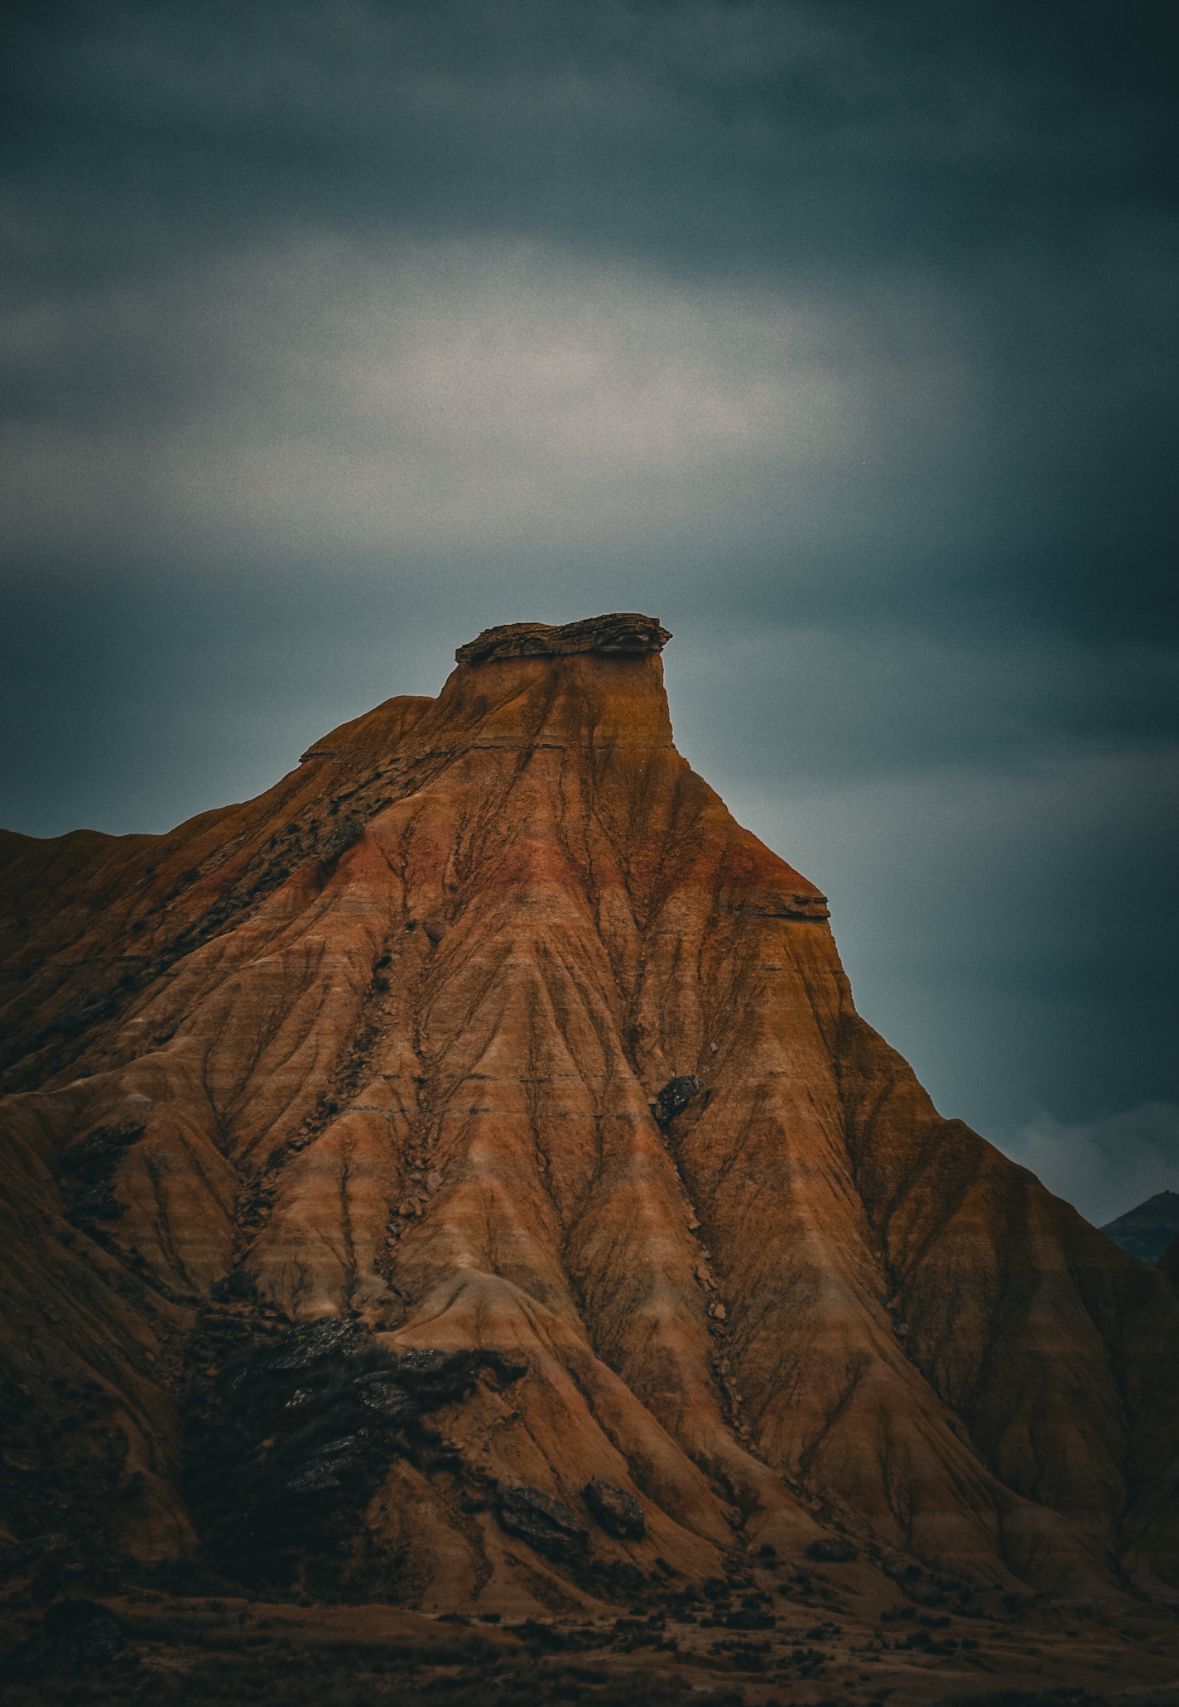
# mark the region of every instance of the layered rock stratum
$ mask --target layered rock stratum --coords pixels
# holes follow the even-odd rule
[[[557,628],[515,623],[467,644],[438,698],[396,697],[325,736],[265,795],[196,817],[167,835],[2,836],[3,952],[3,1516],[11,1559],[55,1549],[116,1571],[186,1569],[324,1595],[378,1595],[430,1611],[565,1608],[721,1579],[752,1561],[898,1576],[930,1570],[977,1589],[1093,1600],[1168,1599],[1179,1585],[1179,1298],[1161,1273],[1127,1255],[962,1122],[941,1118],[905,1063],[856,1012],[818,889],[749,833],[674,748],[664,688],[659,623],[626,613]]]

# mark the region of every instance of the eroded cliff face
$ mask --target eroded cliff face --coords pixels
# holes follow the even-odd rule
[[[6,1084],[3,1162],[4,1363],[17,1436],[4,1473],[13,1536],[70,1528],[145,1560],[209,1547],[207,1437],[231,1438],[282,1508],[288,1554],[298,1552],[299,1497],[334,1513],[333,1547],[388,1592],[429,1608],[566,1604],[674,1572],[696,1582],[759,1548],[789,1562],[816,1548],[872,1568],[915,1557],[971,1581],[1091,1597],[1179,1583],[1179,1301],[1160,1273],[1132,1260],[961,1123],[940,1119],[906,1065],[855,1012],[818,890],[740,826],[674,748],[663,687],[659,624],[631,615],[493,630],[466,646],[438,699],[396,698],[326,736],[275,789],[158,837],[4,838]],[[314,1377],[282,1385],[301,1344]]]

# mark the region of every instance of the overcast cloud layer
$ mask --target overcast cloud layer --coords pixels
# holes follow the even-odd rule
[[[268,785],[324,729],[396,691],[436,692],[455,646],[491,622],[646,609],[675,631],[666,666],[680,745],[744,820],[825,888],[861,1010],[910,1058],[945,1112],[967,1118],[1100,1222],[1179,1179],[1173,856],[1177,776],[1175,534],[1177,190],[1169,7],[852,0],[619,4],[44,5],[15,14],[1,113],[6,267],[0,287],[4,766],[0,821],[31,833],[155,828]]]

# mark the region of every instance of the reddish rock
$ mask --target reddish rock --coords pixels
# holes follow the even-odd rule
[[[573,1605],[612,1567],[718,1576],[735,1547],[794,1561],[850,1531],[885,1559],[906,1555],[987,1584],[1109,1596],[1122,1569],[1148,1593],[1179,1582],[1175,1424],[1179,1408],[1179,1302],[1162,1274],[1132,1260],[963,1124],[940,1118],[907,1066],[856,1013],[817,889],[739,825],[673,748],[659,653],[668,635],[650,618],[626,615],[556,628],[513,624],[470,643],[438,698],[396,698],[324,737],[289,776],[256,800],[199,816],[165,836],[0,837],[4,924],[3,1377],[21,1401],[2,1494],[14,1534],[41,1532],[47,1503],[91,1547],[159,1560],[202,1544],[188,1488],[186,1414],[218,1387],[218,1327],[341,1322],[386,1354],[490,1352],[525,1372],[508,1382],[480,1378],[429,1415],[429,1433],[375,1449],[363,1429],[326,1442],[320,1456],[381,1470],[338,1545],[343,1571],[396,1560],[396,1592],[426,1607]],[[647,1535],[534,1547],[515,1509],[572,1515],[595,1480],[640,1503]]]

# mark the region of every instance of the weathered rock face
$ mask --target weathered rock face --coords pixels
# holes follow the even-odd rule
[[[455,652],[456,661],[472,663],[535,656],[560,656],[586,652],[639,654],[660,652],[671,636],[656,620],[634,613],[620,613],[557,626],[529,623],[501,625],[484,631],[473,641],[459,647]]]
[[[0,1501],[19,1539],[53,1528],[145,1559],[232,1552],[233,1520],[215,1490],[235,1487],[255,1540],[273,1501],[284,1571],[328,1533],[339,1573],[427,1607],[562,1605],[664,1572],[721,1576],[734,1552],[883,1564],[913,1556],[976,1581],[1082,1595],[1110,1593],[1121,1570],[1152,1594],[1179,1582],[1179,1301],[1162,1275],[1133,1261],[962,1124],[940,1118],[906,1066],[855,1012],[818,890],[742,828],[674,750],[652,618],[491,630],[467,647],[438,699],[394,699],[328,735],[269,793],[155,837],[0,838],[4,939],[3,1351],[10,1430]],[[303,1378],[273,1361],[318,1323],[331,1345]],[[239,1432],[237,1456],[201,1481],[202,1441],[220,1419]],[[609,1488],[613,1527],[585,1501],[586,1487]],[[318,1395],[326,1413],[305,1429],[299,1412]]]

